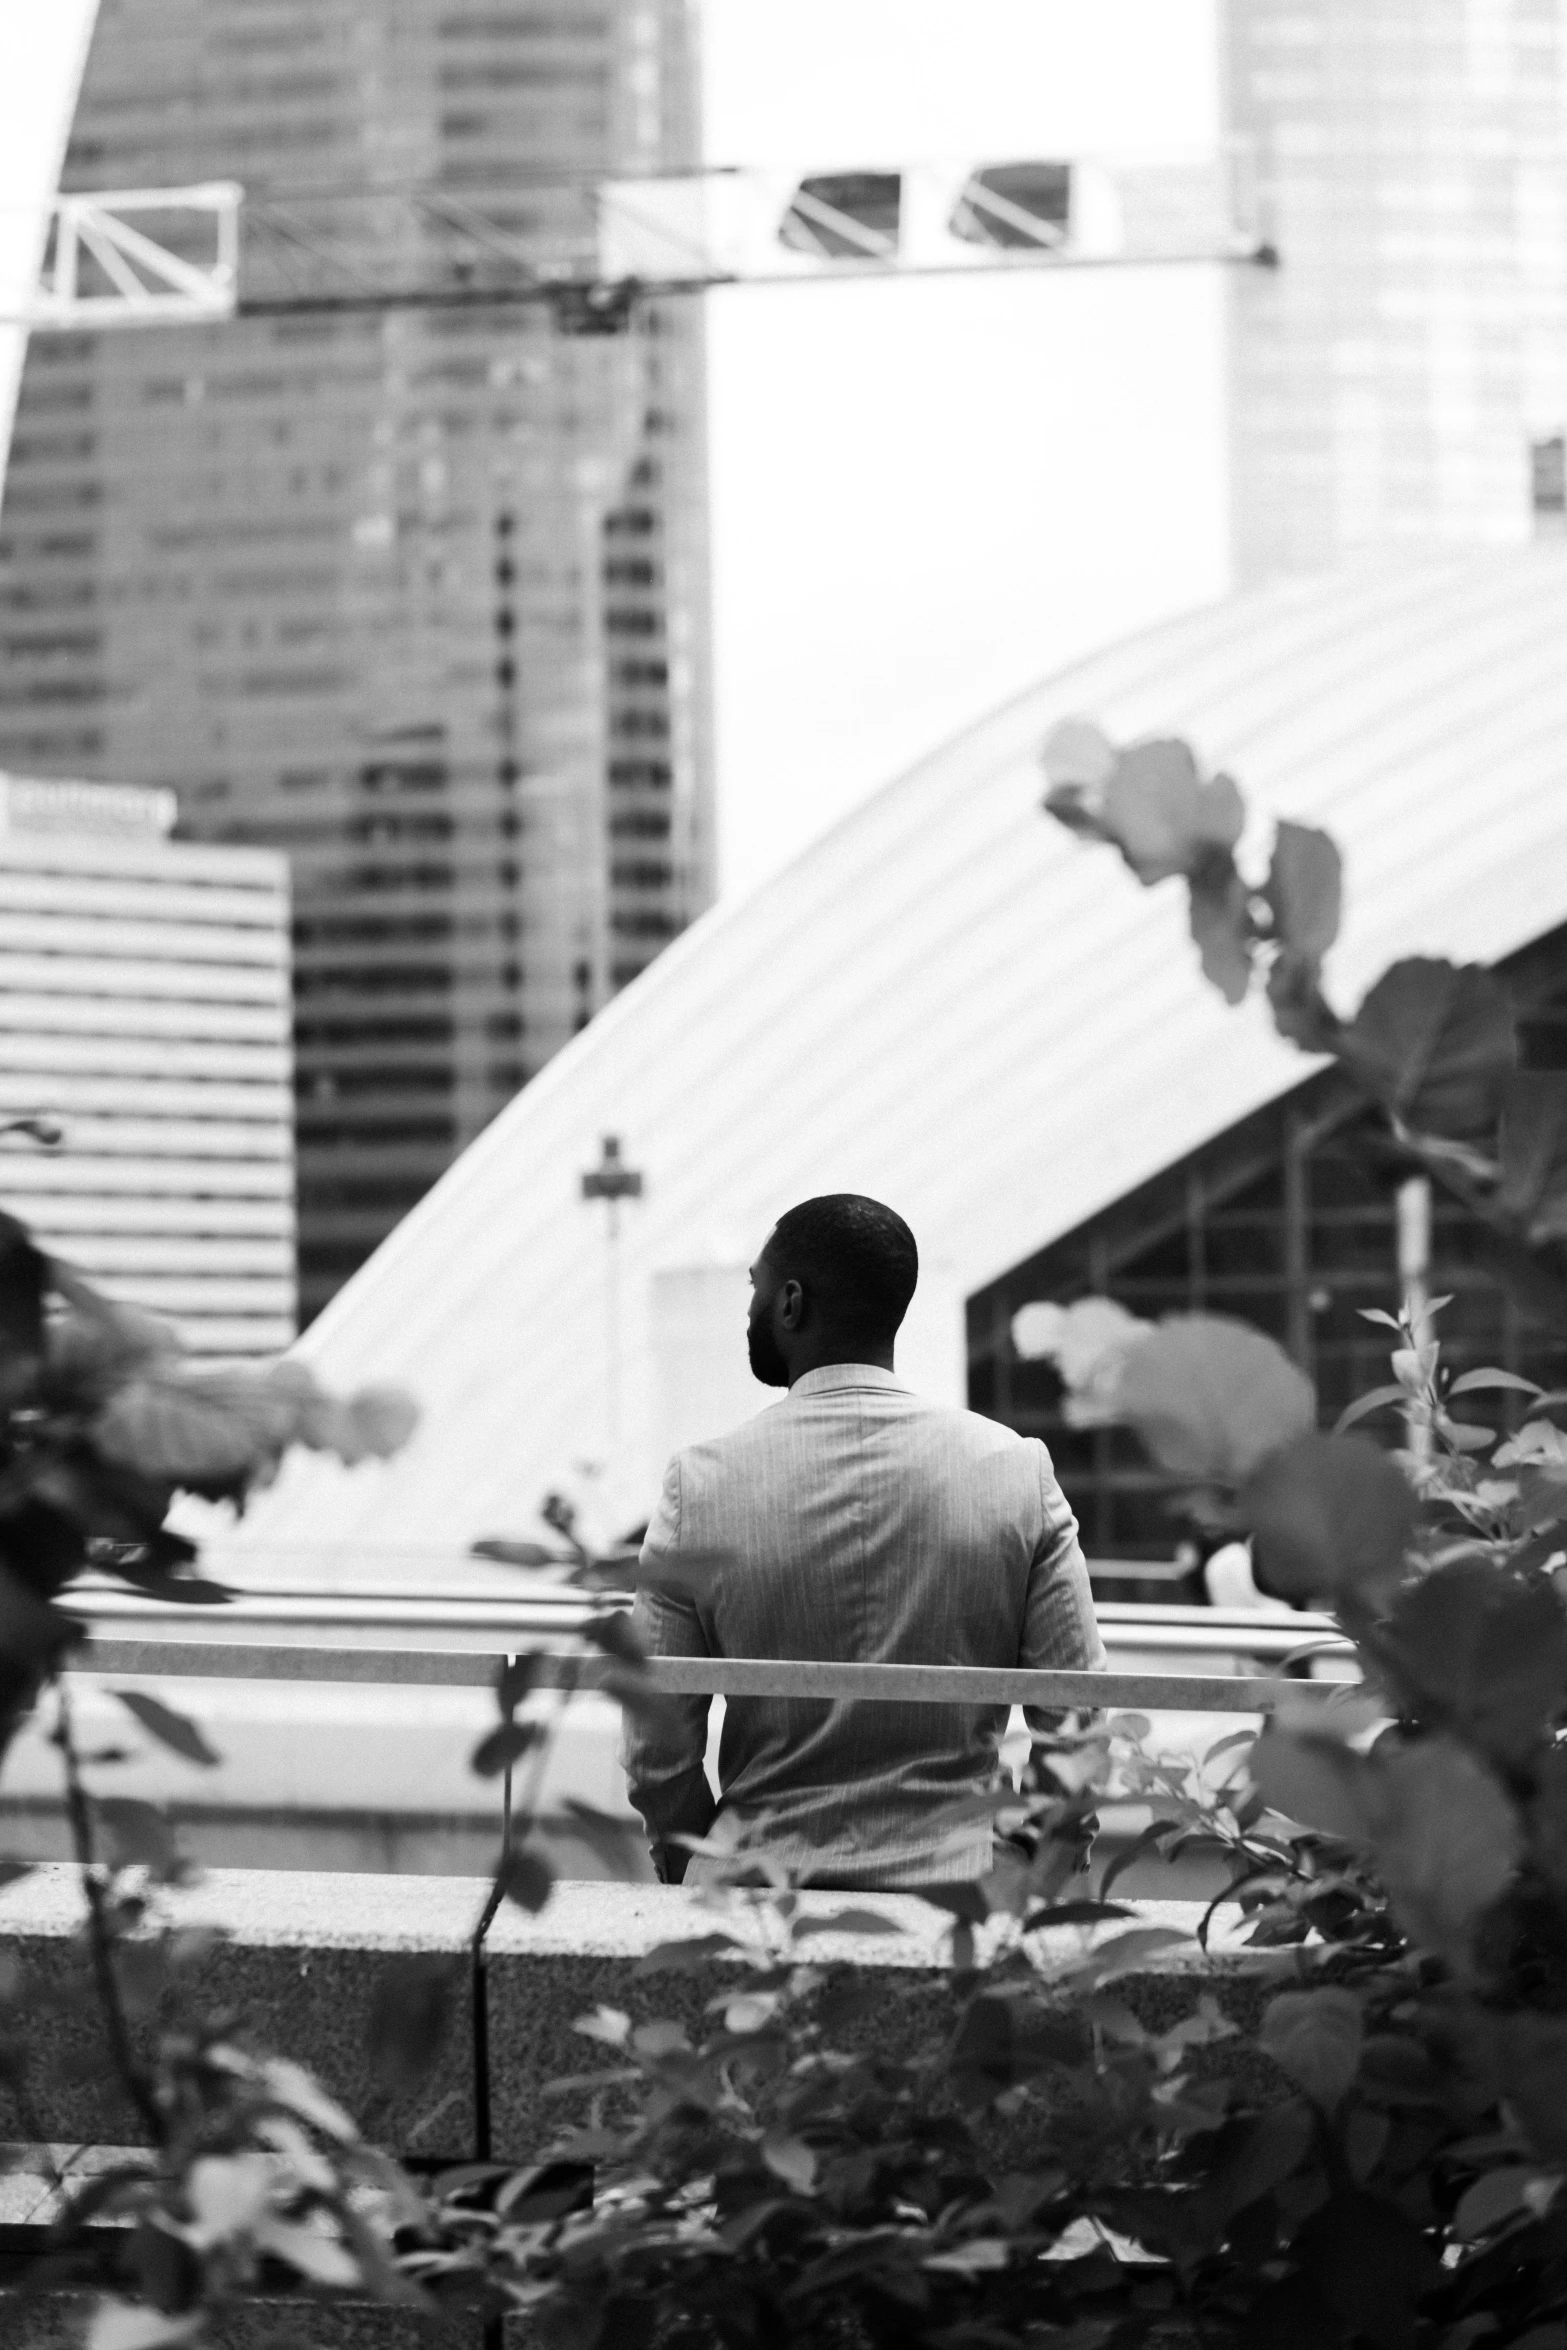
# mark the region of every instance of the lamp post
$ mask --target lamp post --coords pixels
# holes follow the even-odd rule
[[[644,1175],[623,1160],[620,1137],[612,1134],[604,1136],[599,1164],[581,1176],[581,1195],[585,1201],[604,1200],[607,1209],[606,1294],[606,1471],[612,1477],[620,1449],[620,1350],[619,1275],[620,1201],[643,1196]]]

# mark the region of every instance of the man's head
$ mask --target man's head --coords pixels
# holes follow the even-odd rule
[[[912,1230],[893,1210],[863,1195],[836,1194],[810,1199],[786,1212],[778,1221],[751,1270],[753,1288],[748,1327],[748,1351],[753,1374],[766,1385],[785,1386],[822,1364],[851,1361],[892,1366],[893,1343],[918,1281],[918,1253]]]

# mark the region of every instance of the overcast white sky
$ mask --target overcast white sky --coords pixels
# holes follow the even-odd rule
[[[919,755],[1049,668],[1126,630],[1221,591],[1226,581],[1219,272],[1172,270],[727,290],[708,297],[721,875],[725,891],[748,887]],[[951,157],[1200,152],[1218,135],[1214,0],[703,0],[707,150],[712,162],[765,161],[817,169]],[[0,0],[0,300],[22,265],[14,203],[37,185],[92,0]],[[0,447],[4,442],[18,339],[0,326]]]
[[[722,885],[728,891],[757,881],[863,796],[970,720],[1063,661],[1138,625],[1221,592],[1226,580],[1219,271],[1177,270],[726,290],[708,297]],[[1211,148],[1218,138],[1215,0],[704,0],[707,150],[711,162],[790,161],[807,170],[971,154],[976,161],[1077,153],[1175,154]]]

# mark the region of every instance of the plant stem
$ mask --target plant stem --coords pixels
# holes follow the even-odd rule
[[[114,1961],[114,1936],[105,1887],[95,1852],[91,1811],[74,1739],[69,1701],[63,1682],[58,1686],[58,1741],[63,1758],[67,1812],[86,1903],[89,1948],[109,2052],[119,2078],[152,2143],[161,2150],[166,2138],[164,2122],[145,2075],[135,2058]]]

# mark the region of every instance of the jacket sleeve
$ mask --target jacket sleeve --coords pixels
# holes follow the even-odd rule
[[[690,1851],[674,1839],[683,1834],[701,1838],[712,1824],[716,1808],[705,1770],[709,1697],[668,1697],[652,1712],[625,1712],[622,1751],[630,1801],[644,1819],[656,1874],[665,1883],[678,1883],[685,1873]],[[659,1564],[679,1561],[682,1530],[681,1462],[677,1455],[667,1471],[660,1501],[642,1548],[633,1618],[644,1645],[652,1656],[707,1656],[711,1651],[697,1604],[675,1579],[660,1587]]]
[[[1020,1659],[1022,1667],[1073,1670],[1104,1670],[1107,1661],[1093,1606],[1089,1579],[1074,1515],[1054,1475],[1047,1449],[1039,1444],[1041,1520],[1028,1581]],[[1057,1709],[1024,1708],[1031,1729],[1046,1731],[1060,1723]]]

